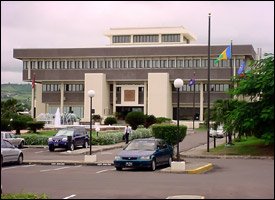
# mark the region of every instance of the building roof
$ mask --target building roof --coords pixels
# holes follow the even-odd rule
[[[157,34],[182,34],[191,41],[193,41],[197,40],[196,36],[182,26],[178,26],[176,27],[141,27],[143,28],[136,27],[118,28],[111,28],[107,31],[105,33],[106,36],[109,37],[116,35],[138,35]]]
[[[136,57],[167,56],[208,56],[208,45],[180,45],[178,46],[166,46],[126,47],[116,47],[82,48],[63,48],[41,49],[14,49],[13,57],[19,59],[30,59],[65,58],[80,58],[103,57]],[[254,49],[252,45],[233,45],[232,50],[233,56],[240,55],[245,55],[255,59],[256,54]],[[211,47],[211,56],[218,56],[228,45],[216,45]]]

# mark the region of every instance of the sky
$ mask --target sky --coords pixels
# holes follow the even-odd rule
[[[197,37],[197,41],[193,44],[208,44],[208,14],[211,13],[211,45],[220,44],[227,45],[232,40],[233,44],[252,44],[256,53],[258,48],[262,48],[262,53],[274,53],[274,1],[42,1],[1,1],[1,84],[8,83],[26,83],[22,81],[22,71],[23,65],[22,61],[13,58],[13,49],[28,48],[89,48],[108,45],[110,40],[103,34],[111,28],[132,27],[168,27],[183,26]]]

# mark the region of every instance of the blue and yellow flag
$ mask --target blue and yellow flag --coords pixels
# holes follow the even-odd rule
[[[224,60],[231,59],[231,45],[229,45],[219,56],[214,62],[216,65],[220,60]]]

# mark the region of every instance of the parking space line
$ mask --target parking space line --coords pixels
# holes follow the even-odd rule
[[[109,171],[115,170],[115,168],[111,169],[108,169],[95,172],[98,173],[96,174],[104,172]]]
[[[12,169],[25,167],[24,168],[35,166],[36,165],[20,165],[22,166],[17,166],[5,168],[2,168],[2,171]]]
[[[40,170],[40,172],[46,172],[51,171],[55,171],[64,169],[71,168],[81,167],[83,165],[78,165],[80,166],[76,166],[72,167],[72,166],[63,167],[52,169]]]
[[[66,197],[62,199],[67,199],[77,196],[74,194],[72,195],[71,195],[67,197]]]
[[[47,151],[39,151],[37,152],[33,152],[36,153],[42,153]]]

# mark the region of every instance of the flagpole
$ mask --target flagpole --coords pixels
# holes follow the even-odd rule
[[[194,77],[192,78],[194,78],[193,82],[194,80],[193,89],[194,89],[193,94],[193,129],[194,131],[194,127],[195,115],[195,83],[196,85],[195,78],[195,71],[194,73]]]
[[[207,86],[208,96],[207,94],[208,98],[207,111],[207,152],[209,152],[209,139],[210,123],[209,125],[210,117],[210,29],[211,25],[210,27],[211,21],[211,13],[209,13],[208,30],[208,73]]]
[[[35,100],[36,102],[35,97],[35,73],[33,73],[32,83],[33,93],[33,119],[37,118],[36,117],[36,104]]]

